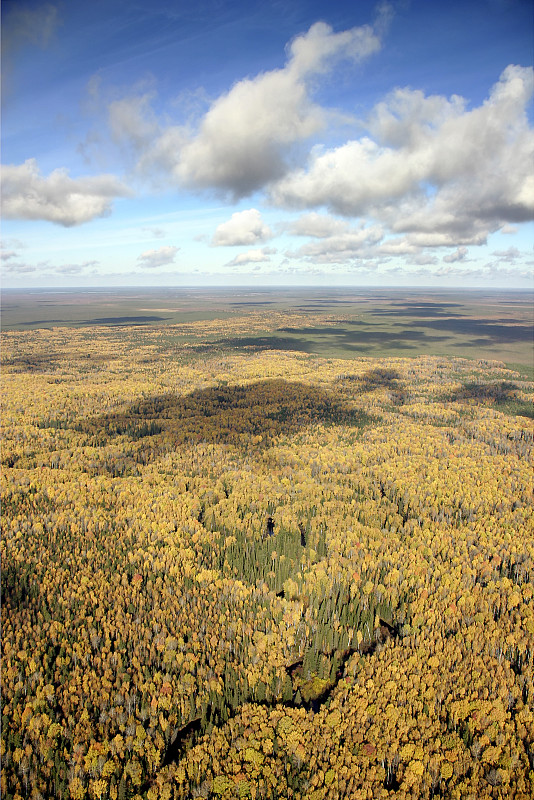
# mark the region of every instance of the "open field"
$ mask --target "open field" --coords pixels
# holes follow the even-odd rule
[[[2,325],[4,330],[23,330],[54,327],[127,326],[162,328],[169,343],[196,342],[208,351],[263,350],[289,350],[337,358],[432,355],[495,359],[520,367],[533,375],[534,293],[525,291],[469,291],[385,289],[146,289],[125,290],[35,291],[6,290],[2,299]],[[236,322],[244,334],[220,336],[220,329],[196,328],[190,323],[216,321]]]

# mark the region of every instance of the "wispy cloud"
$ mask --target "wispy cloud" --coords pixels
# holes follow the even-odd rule
[[[3,261],[7,261],[17,257],[18,253],[15,251],[2,251],[0,254],[0,259]]]
[[[54,268],[54,272],[61,275],[76,275],[81,274],[87,271],[91,267],[95,268],[99,266],[99,262],[96,260],[91,260],[78,264],[74,263],[61,265]]]
[[[146,232],[155,238],[164,238],[166,235],[166,230],[156,227],[143,227],[142,230]]]
[[[474,266],[467,268],[461,268],[451,265],[443,266],[433,269],[423,269],[414,270],[411,274],[417,278],[428,278],[439,279],[452,277],[456,280],[460,280],[464,286],[469,282],[483,285],[487,282],[497,283],[502,286],[511,280],[532,280],[534,273],[531,267],[517,268],[512,267],[504,268],[497,263],[489,263],[482,266]],[[404,271],[407,275],[411,273]]]
[[[84,273],[91,268],[95,268],[99,266],[98,260],[89,260],[81,263],[71,263],[58,265],[49,263],[51,261],[43,261],[36,264],[30,264],[22,262],[10,262],[4,267],[4,271],[13,275],[31,273],[38,271],[43,274],[68,275],[76,275]]]
[[[60,23],[60,18],[57,6],[51,3],[45,3],[37,5],[22,1],[10,5],[4,4],[2,21],[3,33],[2,41],[3,55],[11,57],[14,51],[28,43],[44,48],[48,46]]]
[[[44,265],[35,265],[27,264],[23,262],[9,262],[3,269],[4,273],[9,274],[15,275],[20,274],[31,273],[42,267]]]
[[[51,3],[31,3],[24,0],[18,2],[2,3],[2,90],[4,102],[11,96],[13,90],[12,81],[13,73],[17,57],[22,55],[25,47],[45,49],[49,47],[61,22],[58,6]]]

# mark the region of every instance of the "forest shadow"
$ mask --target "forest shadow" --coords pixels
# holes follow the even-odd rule
[[[354,382],[360,391],[365,392],[373,391],[378,388],[394,389],[398,389],[401,376],[395,368],[379,367],[374,369],[369,370],[362,375],[344,375],[341,380],[346,381]]]
[[[370,391],[381,387],[391,389],[396,388],[401,377],[397,370],[390,368],[376,368],[365,372],[361,379],[362,389]]]
[[[282,379],[272,379],[245,385],[223,385],[197,390],[185,396],[169,393],[138,401],[119,411],[98,416],[68,427],[90,435],[90,443],[95,446],[103,446],[116,436],[126,436],[135,447],[125,447],[125,459],[145,463],[177,447],[205,443],[231,444],[241,448],[264,447],[280,434],[291,435],[310,424],[341,425],[358,428],[375,421],[360,409],[354,407],[339,390],[330,391]],[[48,425],[54,427],[54,421],[48,421]]]
[[[340,377],[338,380],[339,385],[345,389],[350,386],[352,390],[362,394],[374,391],[380,389],[385,389],[388,393],[388,401],[395,406],[404,404],[406,397],[406,388],[405,383],[397,369],[384,367],[377,367],[377,368],[369,370],[362,375],[346,374]]]
[[[212,348],[216,349],[221,347],[235,349],[246,349],[254,352],[258,352],[266,350],[282,350],[302,352],[310,354],[316,352],[316,348],[315,343],[308,340],[270,335],[272,336],[246,337],[238,337],[219,339],[212,343]]]
[[[38,354],[15,356],[11,358],[5,359],[3,366],[11,368],[13,372],[22,373],[22,372],[37,373],[51,372],[56,371],[64,366],[64,360],[57,354],[51,352],[46,354]]]
[[[516,384],[506,381],[483,384],[476,382],[470,382],[453,392],[443,397],[441,402],[468,401],[474,401],[478,404],[489,406],[512,416],[523,416],[529,418],[534,418],[534,405],[530,402],[521,399],[518,395],[519,388]]]

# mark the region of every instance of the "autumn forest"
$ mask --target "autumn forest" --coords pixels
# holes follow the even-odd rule
[[[101,297],[74,301],[63,320],[59,297],[31,309],[12,306],[2,336],[2,797],[6,800],[175,800],[229,798],[317,800],[434,798],[526,800],[534,795],[534,667],[533,381],[528,314],[514,319],[512,301],[425,297],[331,297],[327,303],[318,292],[311,297],[189,298],[137,297],[106,308]]]

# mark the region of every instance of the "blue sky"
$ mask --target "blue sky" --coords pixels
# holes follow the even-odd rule
[[[533,16],[531,0],[402,0],[385,3],[300,0],[199,0],[192,2],[109,0],[46,2],[2,0],[2,283],[3,287],[361,285],[533,288],[534,161],[532,40]]]

